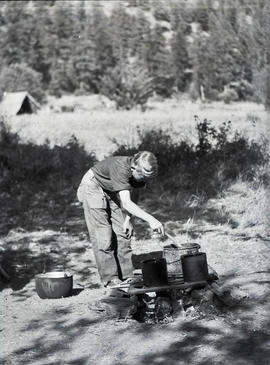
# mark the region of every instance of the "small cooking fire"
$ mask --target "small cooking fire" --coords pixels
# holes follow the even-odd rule
[[[167,246],[164,249],[162,258],[149,259],[141,262],[141,270],[137,272],[136,279],[131,283],[121,284],[113,288],[109,296],[103,300],[115,315],[123,319],[132,318],[144,323],[166,323],[171,322],[180,315],[196,318],[209,317],[217,315],[227,307],[233,306],[243,299],[243,295],[236,295],[231,291],[226,290],[220,285],[217,273],[208,265],[206,254],[200,251],[200,245],[192,243],[180,246],[173,245]]]

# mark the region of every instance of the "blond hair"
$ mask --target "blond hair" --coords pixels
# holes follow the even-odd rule
[[[139,171],[143,176],[148,178],[153,177],[157,174],[158,170],[158,164],[156,156],[151,152],[147,151],[141,151],[134,155],[133,159],[133,163],[137,171]]]

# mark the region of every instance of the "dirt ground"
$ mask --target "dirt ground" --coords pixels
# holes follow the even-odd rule
[[[76,233],[66,233],[50,230],[41,230],[34,232],[28,232],[21,229],[14,230],[0,240],[1,258],[12,277],[9,283],[1,282],[1,310],[0,314],[1,348],[1,364],[6,365],[81,365],[96,365],[185,364],[207,365],[211,364],[258,365],[268,365],[270,361],[269,285],[270,281],[269,250],[269,237],[240,231],[225,224],[212,225],[203,222],[194,226],[189,233],[190,237],[201,245],[201,250],[207,253],[207,261],[219,274],[221,283],[230,287],[239,289],[245,294],[241,300],[231,308],[224,307],[214,303],[180,312],[170,321],[152,324],[141,323],[131,318],[117,318],[102,307],[99,300],[108,294],[108,290],[101,287],[98,278],[91,246],[88,242],[84,224],[80,217],[69,222],[70,226],[77,227]],[[40,299],[35,290],[34,275],[44,270],[49,271],[56,268],[61,269],[65,268],[73,273],[74,283],[73,296],[54,300]],[[138,262],[142,254],[154,251],[159,252],[168,241],[162,242],[157,239],[140,239],[133,240],[134,262]],[[175,230],[168,224],[179,242],[187,240],[180,232],[181,222]]]

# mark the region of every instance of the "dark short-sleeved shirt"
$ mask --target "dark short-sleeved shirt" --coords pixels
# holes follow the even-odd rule
[[[98,182],[103,189],[110,192],[118,192],[124,190],[130,190],[133,188],[139,188],[145,186],[145,182],[138,182],[133,178],[131,169],[131,165],[132,157],[124,156],[112,156],[114,157],[109,157],[97,163],[92,169],[95,177]]]

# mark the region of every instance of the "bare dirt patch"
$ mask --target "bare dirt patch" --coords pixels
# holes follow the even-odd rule
[[[53,365],[68,364],[102,364],[106,365],[145,364],[268,364],[270,352],[269,334],[269,288],[270,278],[269,255],[269,238],[249,235],[241,236],[240,231],[227,225],[198,224],[194,224],[189,233],[207,254],[208,261],[220,275],[220,282],[229,287],[237,288],[246,293],[245,298],[232,308],[223,307],[217,302],[202,301],[191,310],[181,311],[168,323],[147,324],[138,322],[130,317],[121,319],[97,304],[109,292],[100,286],[96,270],[91,246],[88,242],[85,229],[75,234],[67,234],[52,230],[31,232],[20,230],[11,231],[8,236],[1,239],[2,258],[12,277],[10,284],[1,281],[1,333],[2,337],[1,352],[2,363],[6,365],[21,364]],[[48,270],[55,268],[66,268],[74,273],[74,296],[56,300],[41,300],[35,292],[34,279],[35,273],[43,271],[44,267]],[[155,251],[159,253],[164,245],[169,243],[154,239],[137,240],[133,242],[135,258],[144,253]],[[184,222],[178,222],[174,227],[179,243],[188,237],[180,232]]]

